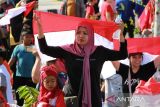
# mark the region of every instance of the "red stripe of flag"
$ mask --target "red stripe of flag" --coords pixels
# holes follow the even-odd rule
[[[78,25],[79,22],[83,20],[87,20],[87,21],[91,22],[94,28],[96,33],[102,36],[107,38],[108,40],[112,41],[112,35],[118,28],[114,22],[106,22],[94,20],[91,20],[77,17],[67,16],[51,13],[46,12],[34,11],[34,12],[40,16],[40,20],[41,19],[44,32],[51,32],[64,31],[75,30],[77,25]],[[35,35],[37,32],[37,27],[34,21],[33,25]]]

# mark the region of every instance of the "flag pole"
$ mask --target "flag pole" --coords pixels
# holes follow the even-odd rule
[[[159,35],[160,37],[160,0],[155,0],[155,15],[154,28],[154,37],[158,36]]]

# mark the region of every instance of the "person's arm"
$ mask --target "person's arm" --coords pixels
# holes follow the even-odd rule
[[[118,70],[119,72],[120,62],[116,61],[111,61],[113,65],[117,72]]]
[[[121,31],[120,34],[120,41],[119,39],[120,43],[120,49],[118,50],[109,49],[102,46],[104,48],[102,49],[100,48],[101,46],[98,46],[100,47],[96,49],[99,49],[99,54],[101,55],[97,55],[101,57],[106,61],[108,60],[111,61],[115,61],[124,59],[128,57],[127,45],[127,41],[125,39],[123,35],[124,25],[125,24],[121,21],[117,23],[117,27],[118,25]]]
[[[106,21],[112,21],[111,18],[111,16],[109,12],[106,12]]]
[[[154,61],[155,68],[156,68],[160,67],[160,55],[156,57]]]
[[[120,49],[118,50],[109,49],[105,47],[101,46],[98,46],[97,49],[98,51],[96,52],[100,55],[97,56],[100,57],[104,60],[107,61],[109,60],[110,61],[115,61],[125,59],[128,57],[127,45],[127,41],[123,41],[125,42],[120,42]]]
[[[40,72],[41,64],[41,60],[38,54],[39,53],[35,53],[33,54],[37,57],[36,58],[34,65],[32,69],[32,79],[33,83],[38,83],[40,79]]]
[[[107,6],[106,15],[105,13],[106,17],[106,21],[112,21],[111,16],[112,8],[109,4],[109,6]]]
[[[40,50],[42,53],[55,58],[62,58],[67,57],[65,56],[67,52],[68,54],[68,52],[61,48],[62,47],[56,46],[48,46],[47,43],[46,39],[43,32],[41,21],[39,17],[39,15],[38,17],[35,13],[34,16],[34,20],[36,21],[38,28],[38,42]]]
[[[9,66],[11,66],[16,62],[16,58],[15,57],[11,57],[11,58],[8,63]]]
[[[86,8],[86,13],[85,17],[86,19],[90,19],[91,17],[91,7],[88,5]]]
[[[120,36],[120,42],[124,42],[123,43],[125,42],[125,38],[123,34],[124,28],[124,24],[125,23],[122,22],[118,23],[118,24],[120,31],[121,29]]]
[[[90,19],[90,15],[87,11],[85,17],[86,19]]]
[[[40,19],[40,17],[35,14],[34,13],[33,18],[36,22],[38,27],[38,36],[39,40],[40,38],[44,38],[44,35],[41,22]]]
[[[103,82],[101,86],[101,92],[105,92],[105,82]]]
[[[8,64],[10,67],[17,61],[17,57],[19,50],[19,46],[17,45],[14,49],[12,53],[11,57],[8,63]]]

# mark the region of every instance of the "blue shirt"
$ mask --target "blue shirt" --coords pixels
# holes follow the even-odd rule
[[[17,61],[16,66],[16,76],[23,77],[27,77],[31,78],[31,74],[32,68],[34,64],[35,60],[35,56],[30,52],[27,52],[25,46],[21,44],[19,45],[17,45],[14,49],[11,57],[14,58],[12,57],[16,58]]]

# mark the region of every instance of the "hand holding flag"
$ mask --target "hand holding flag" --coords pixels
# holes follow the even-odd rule
[[[123,34],[124,28],[124,24],[120,16],[118,15],[115,20],[115,23],[119,26],[120,30],[117,30],[113,35],[113,39],[117,39],[121,41],[120,37],[123,38],[122,41],[123,43],[124,38]]]
[[[33,16],[33,20],[35,20],[37,24],[38,28],[38,38],[43,38],[44,36],[44,35],[41,22],[40,17],[36,14],[38,13],[34,13]]]
[[[123,34],[124,28],[124,24],[122,20],[121,22],[117,23],[117,24],[120,30],[118,35],[117,33],[118,36],[121,36],[117,38],[119,38],[120,42],[124,42],[125,40],[125,38]]]

